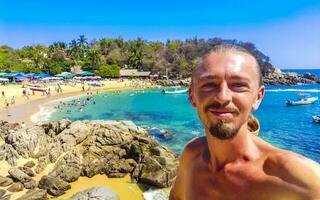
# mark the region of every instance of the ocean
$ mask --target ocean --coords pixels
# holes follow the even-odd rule
[[[150,135],[161,143],[177,153],[181,153],[186,143],[193,138],[204,135],[203,128],[198,118],[196,111],[190,106],[187,94],[162,94],[161,89],[149,89],[151,90],[133,91],[125,91],[118,93],[109,92],[94,95],[88,105],[84,107],[82,112],[79,111],[80,106],[77,101],[73,102],[69,99],[59,104],[59,108],[54,109],[50,116],[51,121],[65,118],[72,120],[91,120],[95,119],[114,120],[131,120],[137,124],[147,129]],[[320,163],[320,150],[319,146],[320,136],[320,124],[312,122],[312,116],[320,113],[320,100],[311,105],[297,106],[287,107],[284,102],[288,99],[297,99],[301,95],[317,96],[320,98],[320,84],[312,84],[308,85],[286,86],[267,86],[264,99],[258,110],[253,114],[260,120],[261,128],[259,136],[275,146],[285,149],[295,151]],[[171,133],[164,137],[162,133],[167,132]],[[81,97],[80,102],[85,101],[86,97]]]

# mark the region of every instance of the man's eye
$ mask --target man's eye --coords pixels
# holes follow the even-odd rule
[[[214,83],[208,83],[204,84],[200,87],[203,88],[214,88],[218,87],[218,85]]]
[[[232,86],[237,87],[245,87],[247,85],[240,83],[235,83],[233,84],[232,85]]]
[[[244,90],[248,88],[248,85],[245,83],[235,83],[231,84],[231,87],[238,90]]]

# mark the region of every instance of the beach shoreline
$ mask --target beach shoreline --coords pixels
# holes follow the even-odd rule
[[[54,101],[62,101],[67,98],[74,98],[84,96],[89,92],[94,94],[102,92],[124,91],[131,90],[138,90],[156,87],[149,82],[143,81],[139,81],[139,84],[138,84],[131,80],[127,80],[122,82],[116,81],[112,81],[104,82],[106,86],[100,87],[96,87],[92,88],[88,91],[89,90],[82,91],[82,85],[78,85],[73,88],[69,89],[62,93],[58,93],[47,96],[30,96],[29,99],[25,99],[25,97],[17,97],[16,103],[8,108],[4,108],[0,109],[0,120],[7,121],[11,123],[23,123],[27,126],[30,126],[34,124],[31,119],[33,115],[41,111],[41,107]],[[1,105],[5,104],[1,101],[4,101],[2,97],[0,100],[0,106]],[[16,91],[12,94],[17,94],[18,92]],[[2,87],[0,90],[5,90]],[[140,87],[141,84],[144,87]],[[139,87],[136,86],[139,85]]]

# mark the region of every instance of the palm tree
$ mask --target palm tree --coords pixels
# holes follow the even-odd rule
[[[88,50],[88,44],[87,40],[84,35],[80,35],[78,39],[77,38],[77,43],[80,49],[80,57],[83,58],[85,57]]]
[[[70,43],[69,46],[69,55],[72,60],[74,63],[74,65],[78,65],[80,58],[80,48],[76,40],[73,39]]]

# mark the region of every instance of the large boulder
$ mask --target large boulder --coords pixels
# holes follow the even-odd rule
[[[13,179],[22,183],[24,183],[28,182],[32,180],[32,178],[21,170],[15,167],[12,167],[8,172]]]
[[[117,193],[116,193],[110,189],[103,187],[97,187],[89,189],[88,189],[75,194],[75,195],[68,199],[69,200],[120,200],[120,199]]]
[[[65,191],[70,189],[71,188],[70,184],[57,177],[49,176],[43,176],[39,182],[39,186],[38,187],[45,190],[50,194],[54,196],[59,196],[65,193]]]

